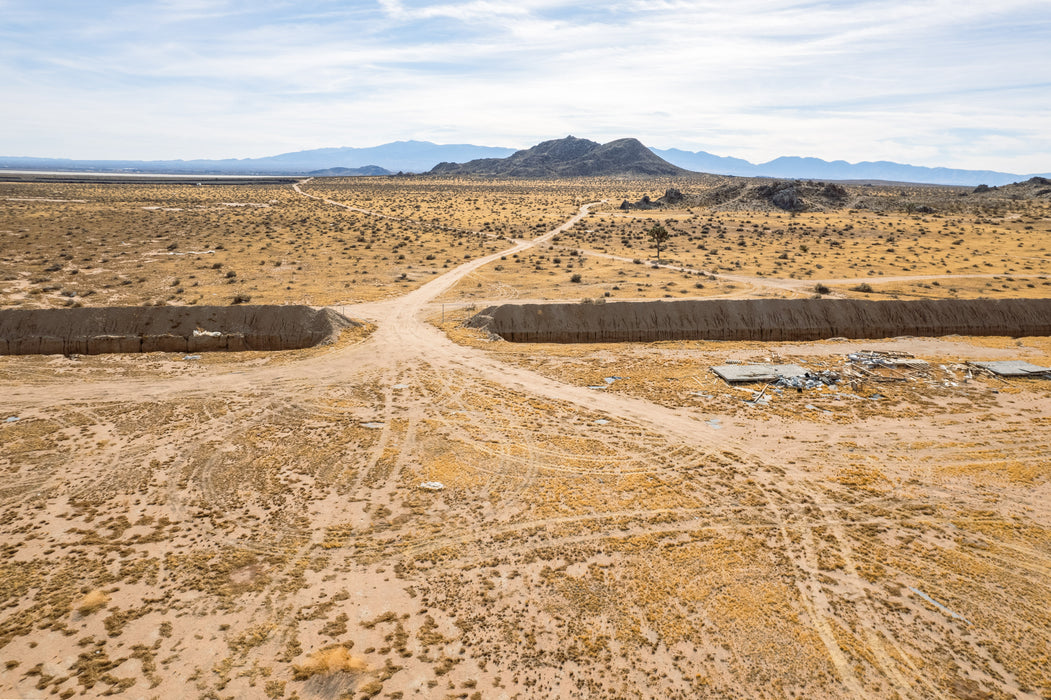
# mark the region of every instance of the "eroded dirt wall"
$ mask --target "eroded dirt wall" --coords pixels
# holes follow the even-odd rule
[[[244,306],[113,307],[27,310],[23,309],[0,310],[0,354],[14,355],[35,354],[96,354],[109,353],[283,350],[309,347],[334,339],[342,328],[353,323],[330,309],[317,310],[306,306]]]
[[[486,308],[469,321],[469,326],[486,329],[511,342],[649,342],[663,340],[724,340],[807,341],[837,337],[872,338],[907,336],[937,337],[946,335],[1051,336],[1051,299],[878,301],[834,299],[758,299],[754,300],[697,300],[638,302],[542,304],[508,304]]]

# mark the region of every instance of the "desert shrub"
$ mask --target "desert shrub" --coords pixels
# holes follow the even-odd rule
[[[316,675],[327,675],[340,672],[349,673],[359,673],[367,670],[367,665],[363,659],[352,656],[347,648],[342,645],[334,645],[317,651],[307,657],[306,661],[302,664],[293,666],[293,676],[295,680],[305,680]]]
[[[84,617],[106,606],[111,598],[100,590],[93,590],[82,598],[76,605],[77,612]]]
[[[865,293],[873,293],[874,289],[870,284],[866,282],[867,283],[861,283],[851,288],[852,291],[860,292]]]

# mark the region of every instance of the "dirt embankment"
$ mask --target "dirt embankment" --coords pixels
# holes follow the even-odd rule
[[[878,301],[831,299],[765,299],[761,300],[699,300],[607,303],[603,304],[508,304],[484,309],[467,323],[471,327],[485,329],[511,342],[648,342],[664,340],[704,340],[809,341],[836,337],[867,338],[910,336],[934,337],[948,335],[1051,336],[1051,299]]]
[[[328,309],[316,310],[306,306],[257,306],[215,306],[113,307],[32,310],[0,310],[0,354],[14,355],[37,354],[96,354],[111,353],[282,350],[305,348],[335,339],[341,329],[355,323]]]

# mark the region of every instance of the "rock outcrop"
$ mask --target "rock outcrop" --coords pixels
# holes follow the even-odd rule
[[[645,195],[638,201],[633,203],[626,200],[622,202],[619,208],[623,210],[637,209],[644,210],[654,209],[677,204],[681,204],[685,198],[682,192],[675,188],[670,188],[666,190],[665,195],[657,200],[651,200],[649,196]]]

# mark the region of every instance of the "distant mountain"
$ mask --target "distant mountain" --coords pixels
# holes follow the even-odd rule
[[[650,149],[670,163],[688,169],[717,174],[751,177],[769,177],[793,179],[886,181],[971,186],[982,184],[1001,185],[1025,179],[1022,175],[993,171],[983,171],[915,166],[885,161],[850,163],[842,160],[826,161],[816,158],[782,157],[757,165],[738,158],[716,156],[703,151],[691,152],[678,149]]]
[[[679,149],[663,149],[650,148],[654,153],[672,164],[692,171],[723,175],[752,176],[756,166],[745,160],[737,158],[717,156],[703,151],[691,152]]]
[[[399,141],[368,148],[325,148],[281,154],[269,157],[240,159],[136,161],[130,160],[82,160],[16,157],[0,157],[0,169],[149,173],[208,174],[301,175],[332,168],[358,168],[373,166],[392,172],[425,172],[443,160],[468,160],[486,157],[503,157],[514,153],[514,149],[463,144],[442,145],[418,141]]]
[[[359,176],[382,176],[394,174],[392,172],[384,168],[372,165],[355,168],[336,167],[319,170],[311,171],[307,174],[314,177],[336,177]]]
[[[545,141],[531,148],[519,151],[505,158],[490,158],[473,160],[465,163],[442,162],[433,168],[429,174],[532,178],[617,176],[680,176],[692,174],[660,158],[636,139],[626,138],[604,144],[568,136],[563,139]]]
[[[481,158],[500,158],[513,154],[515,149],[461,144],[440,145],[424,141],[399,141],[373,147],[361,148],[328,148],[282,154],[252,161],[273,168],[289,168],[306,172],[310,170],[334,167],[359,167],[367,165],[375,165],[393,172],[403,171],[416,173],[429,171],[438,162],[449,160],[463,161]]]
[[[198,175],[308,175],[341,168],[347,171],[331,174],[385,174],[391,172],[459,172],[518,177],[544,177],[609,174],[678,176],[690,171],[727,175],[789,179],[890,181],[972,186],[983,184],[995,186],[1021,181],[1033,176],[991,171],[980,171],[922,167],[883,161],[854,163],[839,160],[830,162],[815,158],[782,157],[757,165],[742,159],[676,149],[647,149],[635,139],[623,139],[603,145],[588,140],[571,138],[545,142],[523,152],[508,148],[455,144],[440,145],[425,141],[400,141],[367,148],[325,148],[247,159],[134,161],[130,160],[81,160],[0,156],[0,169],[40,171],[159,173]],[[1051,172],[1034,175],[1051,178]]]

